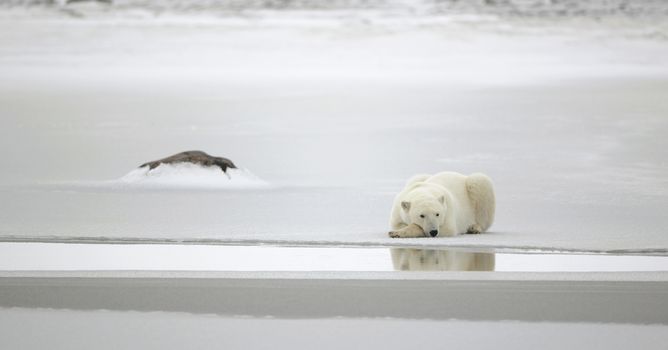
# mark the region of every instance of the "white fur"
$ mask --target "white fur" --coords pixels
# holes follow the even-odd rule
[[[467,176],[453,172],[442,172],[435,175],[416,175],[409,180],[403,190],[396,196],[393,206],[390,219],[390,225],[393,231],[388,234],[392,237],[431,237],[433,232],[438,236],[452,236],[465,233],[479,233],[484,232],[493,224],[495,208],[495,199],[492,182],[485,174],[477,173]]]

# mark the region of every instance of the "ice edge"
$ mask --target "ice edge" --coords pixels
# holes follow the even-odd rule
[[[668,256],[668,249],[664,248],[605,249],[582,249],[559,247],[550,247],[515,245],[458,244],[438,243],[430,242],[426,244],[405,243],[400,241],[392,242],[362,241],[302,241],[259,239],[227,239],[205,238],[150,238],[120,237],[34,236],[1,235],[0,243],[48,243],[81,244],[158,245],[199,245],[258,246],[299,247],[337,247],[360,248],[391,248],[395,247],[423,249],[455,249],[470,250],[500,253],[518,253],[529,254],[533,253],[548,254],[595,254],[620,255]]]

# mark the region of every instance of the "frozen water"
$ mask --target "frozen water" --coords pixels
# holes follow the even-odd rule
[[[0,175],[0,239],[5,241],[144,242],[493,247],[667,254],[668,160],[668,99],[668,69],[665,20],[608,17],[599,21],[433,16],[344,16],[331,12],[286,13],[218,18],[191,17],[143,19],[111,11],[80,19],[54,14],[52,9],[31,18],[34,9],[3,9],[0,29],[0,146],[5,150]],[[442,171],[485,172],[496,182],[498,217],[489,234],[448,238],[399,240],[386,237],[391,200],[411,174]],[[256,174],[263,183],[247,177],[230,191],[203,172],[173,181],[174,171],[158,179],[146,178],[152,185],[108,186],[140,163],[187,149],[199,149],[229,158]]]

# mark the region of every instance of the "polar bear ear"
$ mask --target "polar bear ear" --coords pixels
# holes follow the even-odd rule
[[[438,199],[438,200],[441,204],[445,204],[445,196],[440,196]]]
[[[406,201],[402,201],[401,203],[401,207],[406,211],[409,211],[411,204],[411,203]]]

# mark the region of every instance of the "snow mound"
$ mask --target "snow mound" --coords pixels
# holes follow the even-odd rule
[[[151,170],[146,167],[135,169],[130,172],[118,180],[120,185],[154,188],[188,188],[211,189],[231,189],[266,188],[270,185],[256,176],[246,169],[227,169],[227,175],[218,167],[206,167],[189,163],[181,163],[179,164],[162,164]]]

